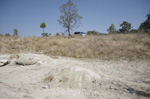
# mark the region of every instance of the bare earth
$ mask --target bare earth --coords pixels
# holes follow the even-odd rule
[[[78,59],[62,57],[55,57],[49,58],[48,56],[35,54],[21,54],[17,55],[0,55],[0,60],[5,59],[9,60],[10,62],[8,65],[0,67],[0,99],[150,99],[150,61],[143,60],[133,61],[128,61],[122,60],[118,61],[114,61],[91,59]]]

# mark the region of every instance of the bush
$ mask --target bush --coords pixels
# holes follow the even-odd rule
[[[89,31],[88,30],[87,35],[97,35],[99,33],[95,31]]]
[[[61,34],[57,33],[56,32],[56,36],[59,36]]]
[[[137,33],[138,31],[139,30],[133,29],[129,32],[132,33]]]
[[[49,33],[42,33],[43,38],[45,36],[51,36],[51,33],[47,34]]]
[[[6,33],[5,36],[7,37],[8,36],[12,36],[8,33]]]
[[[3,35],[3,33],[1,33],[0,36],[1,38]]]

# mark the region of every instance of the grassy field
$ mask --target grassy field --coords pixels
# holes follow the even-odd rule
[[[57,37],[0,37],[0,53],[2,54],[6,54],[6,53],[10,54],[21,53],[40,53],[52,56],[63,56],[67,57],[84,58],[95,58],[102,59],[115,60],[124,59],[128,60],[143,59],[150,59],[150,35],[146,34],[142,34],[138,33],[139,34],[111,34],[107,35],[87,36],[86,37],[76,36],[71,38],[59,36]]]

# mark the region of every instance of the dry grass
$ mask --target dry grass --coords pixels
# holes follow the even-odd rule
[[[129,59],[127,60],[136,59],[150,59],[150,35],[146,34],[111,34],[109,35],[90,36],[82,37],[75,37],[71,38],[63,37],[24,37],[26,38],[18,37],[0,37],[0,53],[2,54],[11,53],[41,53],[54,56],[62,56],[80,58],[90,58],[109,59]]]

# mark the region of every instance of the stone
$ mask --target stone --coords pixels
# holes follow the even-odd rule
[[[9,64],[9,61],[4,59],[5,60],[0,60],[0,67],[5,66],[5,65]]]
[[[45,55],[31,54],[19,54],[18,59],[16,61],[16,65],[32,65],[37,64],[38,65],[50,63],[52,60],[51,58]]]
[[[16,61],[16,64],[19,65],[31,65],[36,64],[36,61],[32,58],[31,58],[23,57],[25,58],[21,58]]]
[[[19,59],[19,55],[14,55],[16,54],[12,55],[8,58],[11,59]]]

